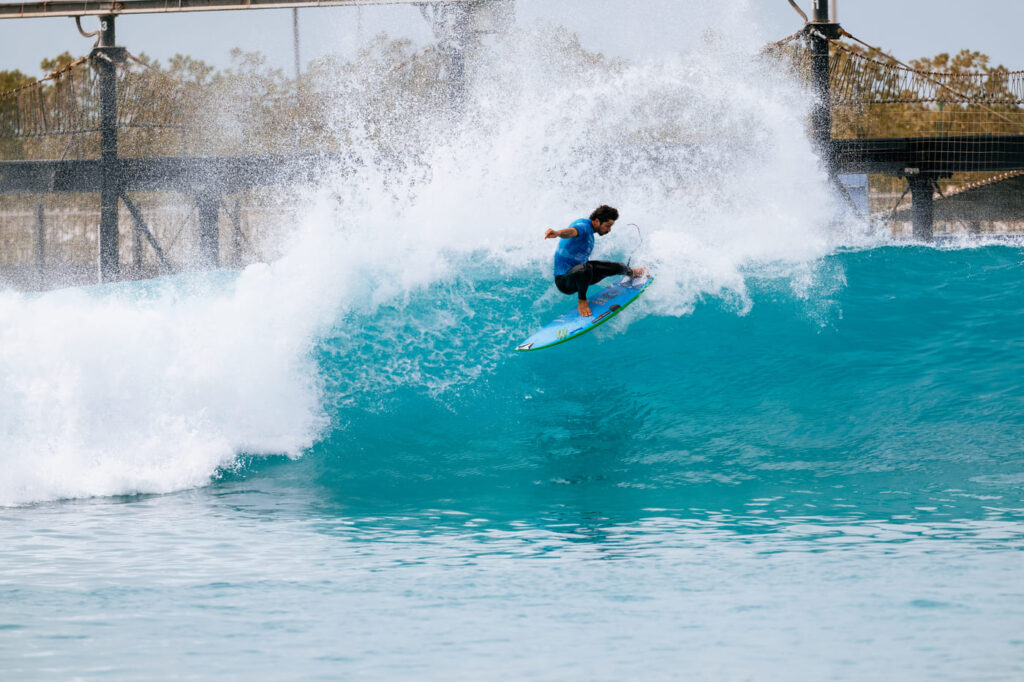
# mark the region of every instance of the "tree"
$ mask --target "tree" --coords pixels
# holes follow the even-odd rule
[[[19,158],[22,150],[22,140],[16,138],[18,130],[14,114],[17,110],[18,102],[17,90],[33,83],[34,79],[17,70],[5,70],[0,72],[0,157],[5,158]]]
[[[10,91],[32,83],[35,80],[18,70],[5,70],[0,72],[0,98]]]
[[[45,58],[40,62],[40,67],[47,75],[63,69],[77,59],[66,51],[53,58]]]

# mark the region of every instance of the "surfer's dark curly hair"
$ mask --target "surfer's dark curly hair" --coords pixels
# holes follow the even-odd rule
[[[602,205],[595,209],[589,218],[592,220],[596,220],[601,223],[611,220],[618,220],[619,216],[617,209],[607,205]]]

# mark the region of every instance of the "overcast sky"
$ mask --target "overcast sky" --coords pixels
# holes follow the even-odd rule
[[[698,41],[711,16],[722,20],[722,33],[741,32],[746,40],[777,40],[797,30],[803,22],[785,0],[517,0],[517,23],[524,25],[540,22],[562,24],[578,32],[586,48],[614,56],[647,57],[684,49]],[[1019,36],[1024,20],[1024,3],[1020,0],[987,0],[983,4],[955,0],[838,0],[839,22],[850,32],[904,60],[967,48],[983,51],[1010,69],[1024,69],[1024,43]],[[117,43],[136,55],[143,52],[164,62],[175,53],[187,54],[219,67],[228,66],[231,48],[263,52],[273,66],[293,71],[292,10],[246,10],[122,16],[117,21]],[[299,10],[301,60],[305,62],[330,53],[350,54],[362,43],[382,31],[424,44],[433,39],[417,8],[406,5],[312,8]],[[88,53],[93,40],[80,37],[71,18],[0,20],[0,69],[16,69],[40,77],[39,62],[67,50],[77,57]],[[96,17],[82,20],[87,32],[99,25]],[[796,0],[809,15],[811,0]]]

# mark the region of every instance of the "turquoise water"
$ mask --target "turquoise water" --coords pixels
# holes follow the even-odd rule
[[[352,67],[318,111],[359,170],[287,199],[304,207],[293,223],[274,217],[258,247],[268,261],[245,269],[29,295],[0,289],[0,680],[568,679],[843,680],[1024,679],[1024,248],[973,241],[938,248],[893,243],[843,212],[805,135],[811,99],[791,73],[757,56],[772,36],[755,35],[743,3],[728,3],[633,3],[627,23],[592,10],[618,34],[646,35],[653,22],[681,27],[680,51],[632,62],[586,54],[563,28],[530,28],[486,49],[458,122],[423,99],[388,101],[393,54]],[[604,202],[623,215],[593,256],[651,267],[656,281],[628,310],[580,339],[530,354],[513,350],[528,334],[573,305],[552,287],[550,227],[564,227]]]
[[[259,272],[212,278],[213,294],[156,282],[85,306],[93,315],[131,325],[156,345],[169,319],[202,339],[157,372],[124,346],[118,366],[147,380],[146,389],[124,396],[132,377],[98,379],[75,365],[77,351],[91,366],[104,356],[64,346],[65,394],[59,399],[75,438],[32,426],[31,418],[58,419],[32,406],[32,388],[56,371],[15,370],[27,362],[16,329],[0,330],[6,382],[4,465],[12,475],[0,490],[0,669],[5,679],[848,679],[1020,679],[1024,670],[1024,251],[1015,245],[941,249],[885,245],[825,254],[799,276],[768,266],[747,266],[742,293],[701,294],[686,313],[675,311],[669,275],[621,316],[586,337],[536,354],[512,353],[519,335],[565,307],[532,268],[460,268],[460,275],[409,288],[403,299],[367,308],[330,306],[300,343],[266,323],[250,349],[226,329],[204,336],[199,320],[222,319],[221,296],[244,308],[239,294]],[[33,301],[7,296],[0,309],[26,327],[93,299],[68,291]],[[91,395],[122,410],[103,420],[82,403]],[[236,371],[213,341],[222,336],[245,357]],[[84,324],[72,336],[86,346],[92,331]],[[117,421],[125,413],[144,423],[136,429]],[[75,466],[73,478],[61,479],[61,462]],[[225,387],[235,375],[247,377],[245,387]],[[180,432],[174,415],[193,414]]]

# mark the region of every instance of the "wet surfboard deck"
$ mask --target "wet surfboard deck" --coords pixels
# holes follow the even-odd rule
[[[624,309],[644,291],[654,278],[646,277],[626,278],[606,287],[588,301],[592,314],[589,318],[581,316],[575,308],[562,315],[535,333],[516,347],[515,351],[532,351],[551,347],[578,337],[606,322]]]

